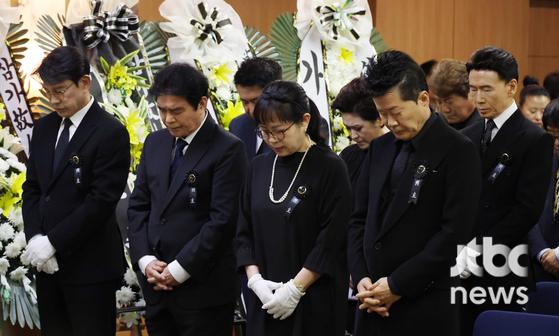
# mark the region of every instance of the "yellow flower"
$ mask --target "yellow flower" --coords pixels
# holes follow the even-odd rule
[[[227,63],[225,63],[218,66],[212,68],[212,76],[215,80],[216,86],[220,86],[222,84],[229,84],[230,82],[230,77],[232,73],[232,71],[229,67]]]
[[[16,175],[12,174],[8,180],[6,181],[9,187],[5,192],[0,198],[0,208],[2,209],[2,213],[6,218],[10,214],[15,204],[21,203],[22,195],[22,186],[26,178],[25,172],[24,174],[23,172]]]
[[[352,51],[342,47],[340,50],[339,59],[345,63],[348,64],[350,64],[354,62],[354,56]]]
[[[242,102],[238,100],[234,103],[228,100],[226,109],[223,110],[221,119],[223,127],[227,130],[231,121],[236,117],[243,114],[245,112],[244,109]]]
[[[4,121],[6,118],[5,110],[5,106],[4,104],[0,102],[0,122]]]
[[[125,120],[123,121],[128,132],[130,137],[130,153],[132,161],[131,168],[132,171],[136,171],[138,165],[140,160],[141,154],[143,148],[143,144],[148,133],[148,130],[146,125],[138,110],[132,110],[127,116]]]

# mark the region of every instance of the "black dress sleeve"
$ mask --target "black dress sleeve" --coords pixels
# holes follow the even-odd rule
[[[253,231],[251,213],[251,188],[253,176],[252,172],[255,161],[253,161],[249,169],[249,171],[243,187],[241,190],[239,198],[239,211],[235,244],[238,272],[244,274],[244,267],[250,265],[256,265],[256,260],[254,250]]]
[[[338,271],[336,267],[340,256],[345,256],[346,252],[346,230],[351,211],[351,188],[347,169],[343,161],[332,153],[328,153],[329,158],[329,162],[322,167],[314,167],[317,172],[326,167],[328,167],[321,179],[321,185],[318,215],[320,226],[320,230],[316,239],[315,244],[304,262],[304,267],[314,272],[321,274],[333,275]]]

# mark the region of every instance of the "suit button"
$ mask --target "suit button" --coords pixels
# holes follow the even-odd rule
[[[374,245],[374,249],[376,250],[380,250],[382,248],[382,244],[379,242],[378,242]]]
[[[50,196],[48,195],[46,196],[45,197],[45,202],[49,202],[50,200]]]
[[[484,204],[483,205],[484,210],[485,209],[489,209],[490,207],[490,205],[486,203]]]
[[[165,218],[164,218],[162,219],[161,220],[161,224],[163,224],[163,225],[167,223],[165,222],[167,222]]]

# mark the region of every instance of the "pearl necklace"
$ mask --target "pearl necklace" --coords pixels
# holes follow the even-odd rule
[[[304,153],[304,154],[299,164],[295,174],[289,186],[283,195],[277,200],[274,199],[274,188],[273,188],[275,172],[275,168],[278,156],[276,153],[276,155],[273,163],[271,179],[269,189],[269,198],[271,202],[275,204],[279,204],[281,203],[287,198],[288,194],[292,187],[298,175],[307,154],[309,150],[312,146],[313,144],[311,143]]]

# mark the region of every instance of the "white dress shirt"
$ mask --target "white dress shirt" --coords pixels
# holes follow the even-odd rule
[[[515,101],[513,100],[512,104],[504,111],[498,116],[493,119],[494,122],[496,126],[492,131],[491,140],[492,141],[498,132],[509,118],[513,115],[516,110],[518,109]],[[486,121],[487,123],[487,118]]]
[[[69,141],[71,140],[75,132],[79,126],[86,114],[89,110],[93,104],[94,100],[91,96],[89,101],[85,106],[70,117],[68,118],[70,119],[72,123],[70,127],[69,128]],[[57,144],[64,127],[64,122],[66,118],[63,118],[60,125],[57,137]],[[56,148],[56,143],[55,146]]]

